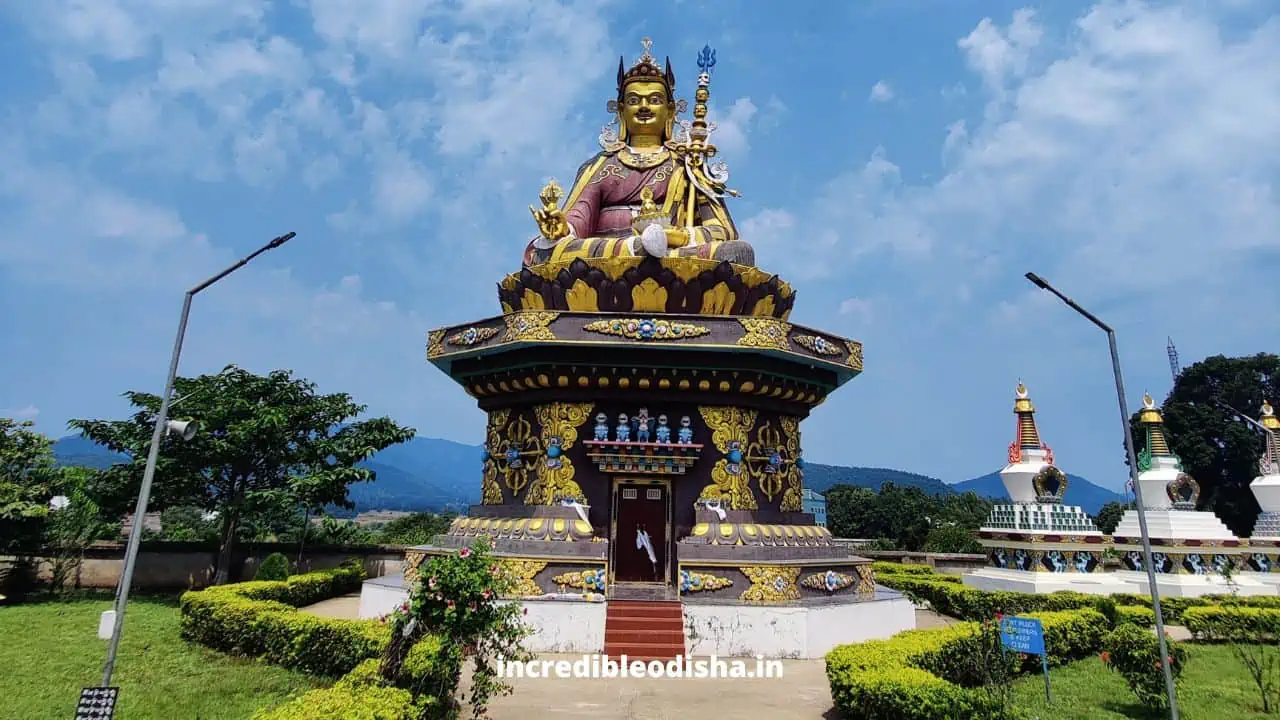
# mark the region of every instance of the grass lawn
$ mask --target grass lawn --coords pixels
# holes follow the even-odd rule
[[[1025,711],[1028,717],[1040,720],[1117,720],[1148,717],[1120,675],[1108,669],[1095,657],[1050,670],[1053,704],[1046,704],[1043,675],[1020,678],[1014,685],[1015,706]],[[1236,720],[1271,717],[1262,714],[1260,696],[1242,664],[1233,657],[1229,647],[1184,643],[1188,657],[1179,692],[1180,717],[1184,720]]]
[[[179,615],[176,599],[131,598],[112,683],[121,688],[116,720],[247,720],[255,710],[277,704],[290,695],[329,683],[324,680],[264,664],[237,660],[184,641],[179,637]],[[69,720],[74,714],[81,687],[99,685],[107,644],[96,635],[100,612],[111,607],[109,597],[0,607],[0,718],[30,720]]]

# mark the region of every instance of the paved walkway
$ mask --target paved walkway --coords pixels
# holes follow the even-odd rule
[[[685,678],[662,679],[652,678],[511,678],[514,693],[494,699],[489,706],[492,720],[521,720],[532,715],[552,718],[604,720],[686,720],[689,716],[764,717],[780,720],[835,720],[838,716],[832,706],[823,660],[784,660],[781,678],[742,679],[732,678],[701,679]],[[302,611],[324,617],[355,618],[358,614],[359,594],[352,594],[305,607]],[[956,621],[927,610],[916,610],[917,628],[943,627]],[[540,655],[538,659],[576,661],[581,655]],[[464,690],[470,678],[468,672],[464,676]]]

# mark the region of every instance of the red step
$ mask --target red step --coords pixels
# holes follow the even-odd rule
[[[677,601],[609,601],[606,611],[605,645],[604,653],[614,659],[626,654],[629,661],[672,660],[685,654],[684,624],[682,604]]]

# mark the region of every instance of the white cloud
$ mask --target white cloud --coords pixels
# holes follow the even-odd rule
[[[711,140],[726,157],[741,159],[745,157],[750,147],[748,135],[759,110],[749,97],[742,97],[734,101],[722,116],[709,107],[708,120],[716,125]]]
[[[19,408],[0,408],[0,417],[5,417],[19,421],[34,420],[38,417],[40,410],[35,406],[30,404]]]
[[[869,299],[856,297],[851,297],[842,301],[839,306],[839,315],[849,316],[864,323],[868,322],[874,317],[874,305]]]
[[[881,80],[875,83],[872,87],[868,98],[870,102],[886,102],[894,98],[894,91],[888,82]]]
[[[989,18],[984,18],[970,34],[958,41],[958,46],[964,51],[970,67],[977,71],[990,89],[999,90],[1003,88],[1007,80],[1019,78],[1026,72],[1031,53],[1039,43],[1043,34],[1042,28],[1037,24],[1034,11],[1029,9],[1016,10],[1011,23],[1005,28],[1000,28]]]

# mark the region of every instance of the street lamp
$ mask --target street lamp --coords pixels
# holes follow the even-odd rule
[[[1113,329],[1034,273],[1028,272],[1024,276],[1040,289],[1052,293],[1107,334],[1123,428],[1131,482],[1134,489],[1136,507],[1143,549],[1144,566],[1147,572],[1155,619],[1156,630],[1160,649],[1160,663],[1163,670],[1170,708],[1171,720],[1178,720],[1179,714],[1176,701],[1175,687],[1170,665],[1159,594],[1157,586],[1141,486],[1138,480],[1138,466],[1115,337]]]
[[[141,534],[162,438],[168,432],[189,441],[197,431],[194,423],[168,420],[167,416],[173,391],[193,297],[267,251],[279,247],[297,235],[293,231],[272,240],[239,261],[187,291],[185,295],[165,386],[155,424],[126,552],[124,568],[114,608],[114,622],[103,672],[102,687],[109,687],[112,676],[122,630],[125,610],[141,538]]]

